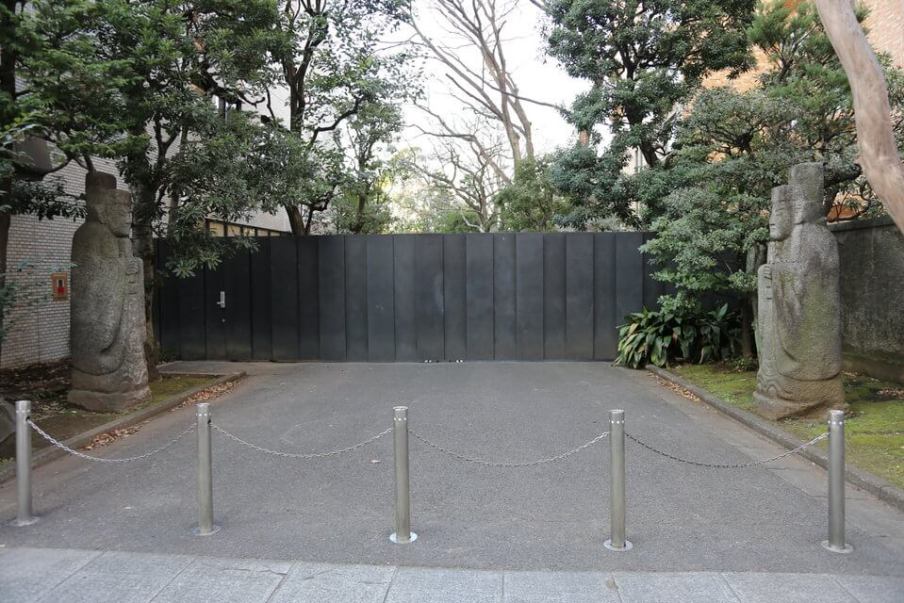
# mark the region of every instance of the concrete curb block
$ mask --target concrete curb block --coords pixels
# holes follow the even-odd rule
[[[751,413],[728,404],[702,388],[665,369],[652,365],[644,367],[651,373],[673,384],[691,392],[707,404],[775,442],[789,449],[795,448],[803,444],[803,442],[767,421]],[[845,475],[848,482],[874,495],[885,502],[904,511],[904,490],[898,488],[882,478],[847,464]],[[828,464],[827,455],[817,448],[812,447],[802,450],[799,455],[827,470]]]
[[[65,445],[76,450],[85,445],[98,435],[115,430],[127,428],[175,408],[192,396],[207,389],[244,378],[247,374],[242,371],[221,376],[211,383],[198,386],[187,391],[170,397],[155,405],[134,412],[62,441]],[[52,445],[34,453],[32,459],[32,469],[36,468],[66,455],[66,452]],[[0,484],[15,478],[15,462],[10,462],[7,467],[0,470]],[[206,376],[208,373],[177,373],[184,375],[193,375]]]

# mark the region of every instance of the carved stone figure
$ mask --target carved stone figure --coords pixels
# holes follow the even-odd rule
[[[70,402],[91,410],[101,411],[118,410],[149,399],[148,377],[144,354],[145,324],[142,266],[141,260],[133,256],[130,238],[131,216],[131,197],[128,192],[116,190],[116,178],[106,173],[91,172],[86,177],[87,217],[85,223],[76,230],[72,245],[71,323],[72,388],[69,394]]]
[[[792,167],[789,185],[773,188],[768,262],[758,270],[758,300],[757,335],[760,361],[755,397],[760,414],[774,419],[811,413],[828,407],[839,408],[844,406],[844,395],[840,374],[842,363],[838,243],[826,226],[823,207],[823,168],[821,163],[805,163]]]

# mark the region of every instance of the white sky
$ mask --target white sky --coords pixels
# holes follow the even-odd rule
[[[546,43],[541,31],[541,11],[527,0],[520,0],[514,11],[506,18],[503,30],[506,56],[514,80],[520,89],[521,96],[568,107],[578,92],[588,89],[589,83],[569,77],[555,60],[545,55]],[[574,130],[554,109],[525,102],[525,108],[532,122],[536,148],[539,155],[569,144],[574,140]],[[438,61],[428,59],[424,69],[425,77],[424,84],[426,97],[432,110],[444,115],[455,115],[461,113],[461,103],[449,95],[450,84],[443,76],[446,70]],[[463,42],[445,30],[441,21],[431,10],[432,0],[416,0],[415,4],[419,23],[425,34],[434,39],[441,45],[456,46]],[[427,144],[415,129],[410,128],[404,133],[402,145],[419,146]],[[409,123],[426,125],[430,118],[415,107],[411,107],[405,112]],[[480,58],[475,55],[466,55],[469,64],[479,68]],[[496,0],[500,5],[506,0]]]
[[[545,40],[542,35],[539,9],[526,0],[520,0],[517,7],[506,20],[503,31],[506,35],[505,51],[512,74],[522,96],[553,104],[569,106],[576,94],[588,88],[588,83],[569,77],[555,60],[545,55]],[[554,109],[525,102],[525,107],[534,126],[535,148],[542,154],[571,143],[575,135],[573,129]],[[449,83],[442,75],[446,72],[437,61],[428,59],[424,67],[424,91],[431,109],[445,115],[461,114],[461,104],[449,95]],[[416,0],[415,4],[423,30],[441,45],[457,46],[461,41],[443,29],[439,20],[431,16],[432,0]],[[288,121],[287,90],[272,89],[274,112],[283,120]],[[416,129],[408,128],[403,134],[400,146],[426,146],[426,142]],[[411,124],[428,125],[429,117],[413,105],[406,109],[406,120]],[[408,29],[393,35],[393,40],[406,39],[414,33]],[[479,68],[479,57],[471,55],[468,63]]]

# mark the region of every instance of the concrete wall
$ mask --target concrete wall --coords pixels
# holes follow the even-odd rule
[[[843,337],[845,369],[865,373],[878,378],[893,380],[904,383],[904,237],[888,217],[874,220],[838,224],[830,226],[838,241],[841,264],[841,288],[843,315]]]

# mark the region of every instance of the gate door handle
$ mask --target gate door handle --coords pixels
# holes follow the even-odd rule
[[[225,291],[220,291],[219,296],[219,300],[216,304],[221,308],[225,309],[226,305],[226,296]]]

